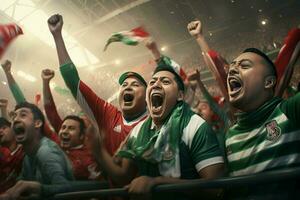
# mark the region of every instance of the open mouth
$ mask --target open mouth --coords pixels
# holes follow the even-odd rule
[[[162,109],[163,104],[164,100],[164,98],[162,94],[157,93],[153,93],[151,96],[151,103],[152,107],[151,108],[154,114],[155,113],[160,112]]]
[[[20,123],[18,123],[14,125],[13,128],[14,133],[17,140],[19,140],[23,138],[25,134],[25,127]]]
[[[70,142],[70,138],[66,137],[61,137],[61,144],[63,147],[68,146],[69,146]]]
[[[134,99],[134,95],[129,93],[125,93],[127,94],[124,94],[123,98],[125,106],[126,105],[131,105]]]
[[[242,85],[241,80],[235,77],[231,77],[228,79],[230,90],[230,94],[231,96],[236,94],[242,89]]]

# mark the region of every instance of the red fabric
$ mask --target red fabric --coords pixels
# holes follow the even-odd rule
[[[287,66],[289,62],[297,44],[300,40],[300,29],[298,28],[294,28],[290,30],[284,41],[284,44],[281,49],[274,63],[277,69],[278,82],[280,81]]]
[[[119,146],[129,133],[136,125],[138,123],[146,118],[146,116],[134,122],[128,123],[124,120],[122,114],[116,107],[100,98],[87,86],[84,82],[80,81],[79,86],[79,92],[81,93],[76,95],[78,96],[83,95],[77,100],[83,110],[89,115],[90,113],[93,115],[88,117],[92,120],[94,119],[97,123],[99,128],[104,131],[105,137],[105,142],[106,148],[110,155],[114,155]]]
[[[23,34],[23,32],[21,28],[18,25],[14,24],[8,24],[4,25],[0,25],[0,59],[1,59],[11,41],[17,37],[18,35]]]
[[[103,180],[103,178],[101,175],[100,170],[97,164],[89,150],[87,148],[83,146],[82,148],[76,149],[70,149],[65,151],[72,164],[73,170],[74,175],[76,180]]]
[[[56,133],[59,133],[62,123],[63,123],[62,120],[59,115],[55,105],[53,101],[51,104],[51,100],[49,104],[45,104],[44,107],[47,118],[54,129]]]
[[[59,145],[60,145],[60,141],[57,133],[51,130],[51,129],[48,123],[45,123],[44,126],[44,134],[45,136],[53,141]]]
[[[41,98],[41,93],[40,95],[39,93],[35,95],[35,105],[37,105],[38,106],[40,102]]]
[[[146,30],[142,27],[138,27],[133,29],[130,31],[134,33],[134,36],[143,37],[148,37],[149,35],[149,33],[145,31]]]
[[[13,154],[9,149],[4,147],[0,147],[0,194],[4,192],[15,184],[20,173],[22,168],[22,164],[24,156],[24,152],[21,146],[18,146],[15,153],[14,151]]]
[[[186,73],[185,72],[181,66],[179,73],[179,74],[183,81],[186,81],[187,77]]]
[[[213,61],[222,79],[222,81],[225,86],[227,85],[227,80],[226,82],[227,75],[225,71],[225,67],[227,64],[224,58],[223,58],[218,54],[219,53],[213,50],[211,50],[207,52],[210,57]]]

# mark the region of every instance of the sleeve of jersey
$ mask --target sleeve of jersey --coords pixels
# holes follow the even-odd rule
[[[224,66],[226,65],[225,60],[225,59],[220,56],[219,53],[213,50],[210,50],[207,52],[210,58],[211,58],[219,73],[222,78],[222,81],[225,86],[227,85],[226,80],[227,75],[226,74]]]
[[[18,85],[18,84],[15,83],[9,86],[15,100],[17,104],[21,103],[26,101],[26,100],[23,93]]]
[[[44,107],[47,118],[49,121],[51,125],[54,129],[56,133],[58,133],[62,124],[62,120],[59,115],[57,111],[57,109],[53,101],[53,99],[52,99],[49,104],[44,105]]]
[[[59,144],[59,138],[57,132],[52,131],[48,123],[46,122],[44,125],[44,135],[51,140],[58,144]]]
[[[228,118],[227,115],[223,109],[221,108],[220,107],[214,100],[205,87],[204,88],[204,89],[200,91],[203,93],[204,98],[208,101],[209,105],[215,114],[217,114],[224,123],[227,123],[228,122]]]
[[[196,168],[198,172],[208,166],[220,163],[224,163],[224,159],[223,158],[215,135],[209,125],[205,122],[198,129],[192,140],[190,151],[191,157],[195,164],[195,168]]]
[[[281,108],[284,113],[285,113],[289,120],[290,120],[299,127],[300,117],[300,92],[298,92],[295,96],[291,97],[282,103]]]
[[[83,111],[88,115],[90,119],[97,123],[102,129],[107,123],[112,121],[118,113],[117,108],[100,98],[96,94],[92,89],[88,87],[85,83],[80,80],[77,70],[73,63],[69,63],[64,65],[60,67],[60,71],[67,86],[71,91],[72,94]]]
[[[290,30],[284,41],[284,44],[281,49],[274,63],[276,67],[277,71],[278,82],[281,79],[284,72],[291,58],[296,47],[300,40],[300,29],[298,28],[294,28]]]

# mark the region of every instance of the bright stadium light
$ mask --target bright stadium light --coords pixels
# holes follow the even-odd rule
[[[163,52],[167,50],[167,47],[166,46],[162,46],[161,48],[161,52],[162,50]]]
[[[121,60],[117,59],[115,61],[116,66],[117,64],[118,66],[121,62]]]
[[[262,25],[266,25],[267,23],[267,21],[266,20],[262,20],[261,23]]]
[[[49,16],[42,10],[38,8],[34,1],[30,0],[1,0],[0,7],[0,11],[2,11],[10,17],[14,19],[17,23],[21,25],[21,27],[30,32],[38,38],[43,42],[50,46],[50,47],[55,48],[54,42],[48,29],[47,21]],[[74,61],[78,66],[78,67],[83,66],[87,66],[87,65],[99,63],[99,59],[94,55],[90,51],[84,47],[73,37],[65,31],[63,29],[62,33],[64,37],[67,48]]]

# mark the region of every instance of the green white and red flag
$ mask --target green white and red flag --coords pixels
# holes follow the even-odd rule
[[[146,30],[142,27],[138,27],[128,31],[123,31],[112,34],[111,36],[108,40],[104,48],[104,52],[106,50],[109,45],[113,42],[121,42],[127,45],[131,45],[133,46],[138,44],[142,41],[149,37],[149,33],[145,31]]]
[[[6,25],[0,24],[0,59],[5,52],[7,48],[11,42],[11,41],[15,39],[18,35],[23,34],[23,32],[21,28],[18,25],[14,24],[4,24]]]

